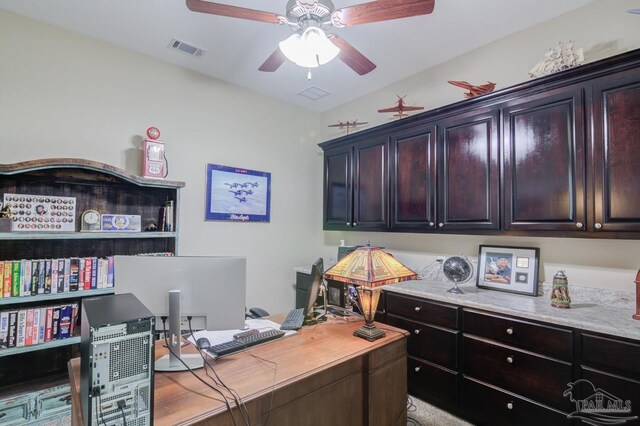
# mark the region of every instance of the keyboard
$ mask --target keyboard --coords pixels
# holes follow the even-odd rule
[[[275,329],[271,329],[266,331],[261,332],[248,336],[235,339],[231,341],[211,346],[204,350],[214,357],[219,357],[241,351],[250,347],[254,346],[283,337],[285,332]]]
[[[294,309],[289,312],[279,328],[282,330],[296,330],[302,327],[305,317],[303,307],[298,309]]]

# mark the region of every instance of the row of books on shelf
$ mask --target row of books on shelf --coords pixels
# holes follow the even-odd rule
[[[71,303],[62,305],[38,307],[3,311],[0,312],[0,349],[28,346],[44,343],[55,340],[62,340],[73,336],[75,331],[78,313],[78,303]]]
[[[113,257],[109,256],[105,258],[91,257],[77,257],[53,259],[38,259],[32,260],[28,259],[0,261],[0,278],[2,276],[0,298],[33,296],[43,294],[60,293],[113,287],[114,280]]]

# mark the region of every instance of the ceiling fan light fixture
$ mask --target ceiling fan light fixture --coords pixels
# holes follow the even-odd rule
[[[302,34],[296,33],[285,40],[279,43],[279,47],[285,57],[299,66],[307,68],[314,68],[329,62],[337,56],[341,50],[329,40],[322,29],[317,27],[312,26],[305,29]]]

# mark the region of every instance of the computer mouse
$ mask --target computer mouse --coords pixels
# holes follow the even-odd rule
[[[205,349],[211,346],[210,343],[210,342],[206,337],[202,337],[198,339],[197,339],[196,343],[198,348],[203,349]]]

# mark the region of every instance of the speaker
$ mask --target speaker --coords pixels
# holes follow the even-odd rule
[[[126,424],[130,426],[149,426],[153,425],[154,342],[155,316],[131,293],[82,299],[81,342],[81,399],[84,424],[105,426]]]

